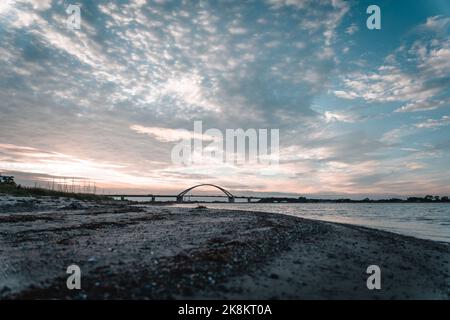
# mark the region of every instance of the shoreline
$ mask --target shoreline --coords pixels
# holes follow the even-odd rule
[[[0,298],[5,299],[291,299],[449,299],[449,283],[450,257],[449,244],[416,238],[360,226],[313,220],[275,213],[212,209],[201,209],[121,203],[112,201],[90,201],[34,198],[33,206],[26,201],[0,206]],[[66,286],[66,267],[74,263],[80,266],[82,273],[82,289],[70,291]],[[368,290],[366,267],[373,264],[381,266],[382,290]]]

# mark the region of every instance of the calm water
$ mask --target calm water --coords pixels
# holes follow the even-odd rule
[[[209,203],[204,205],[210,208],[248,210],[281,213],[301,217],[320,220],[345,223],[365,226],[420,238],[446,242],[450,242],[450,203],[434,204],[430,203],[416,204],[321,204],[275,204],[237,203],[231,204],[225,203],[215,204]],[[197,204],[178,204],[175,206],[193,207],[197,206]]]

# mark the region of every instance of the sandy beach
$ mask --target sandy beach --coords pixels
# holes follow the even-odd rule
[[[363,227],[316,221],[278,214],[229,210],[195,209],[166,206],[156,206],[109,201],[85,201],[60,198],[23,198],[0,195],[0,299],[449,299],[449,287],[450,253],[448,244],[418,239]],[[72,264],[78,265],[82,271],[82,290],[68,290],[66,268]],[[366,284],[368,265],[378,265],[381,269],[381,290],[368,290]]]

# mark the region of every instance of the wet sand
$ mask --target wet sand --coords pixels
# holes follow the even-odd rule
[[[44,198],[19,198],[0,196],[0,298],[5,299],[449,299],[449,284],[450,256],[449,245],[356,226],[316,221],[277,214],[224,210],[178,208],[167,206],[147,206],[116,202],[85,202],[76,200]],[[381,269],[381,290],[368,290],[366,286],[366,267],[377,264]],[[81,290],[68,290],[66,268],[76,263],[82,270]]]

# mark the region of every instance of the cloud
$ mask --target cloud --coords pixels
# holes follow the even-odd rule
[[[198,139],[198,135],[192,131],[187,130],[183,129],[176,129],[156,127],[146,127],[138,125],[133,125],[129,128],[136,132],[141,134],[145,134],[149,135],[158,140],[162,142],[176,142],[181,140],[185,140]],[[204,141],[218,141],[218,137],[206,134],[202,132],[201,135],[201,139]]]
[[[52,4],[52,0],[7,0],[4,2],[10,2],[14,4],[14,3],[25,4],[31,5],[32,8],[39,11],[44,11],[50,9],[50,8]]]
[[[388,178],[397,179],[402,187],[419,176],[408,179],[406,170],[429,170],[429,176],[423,175],[424,185],[437,186],[432,168],[445,168],[438,157],[449,151],[448,144],[443,140],[448,130],[443,116],[448,100],[450,42],[445,31],[446,17],[424,17],[422,28],[411,30],[412,39],[387,39],[386,48],[398,47],[381,62],[370,55],[371,48],[357,36],[348,43],[342,42],[358,30],[355,18],[358,8],[351,2],[335,0],[295,0],[183,2],[174,11],[173,3],[138,1],[82,2],[81,30],[68,30],[65,26],[65,3],[60,1],[15,1],[13,5],[0,1],[0,27],[3,31],[0,67],[0,163],[27,176],[27,180],[76,175],[102,181],[107,187],[162,191],[169,185],[176,189],[200,180],[256,191],[286,190],[292,192],[340,192],[397,190],[387,184]],[[276,176],[262,177],[260,167],[223,164],[212,157],[204,157],[198,166],[188,167],[172,165],[170,156],[173,143],[193,136],[192,127],[194,120],[202,120],[208,128],[281,128],[281,164]],[[434,110],[421,122],[406,112]],[[383,108],[383,115],[373,114],[372,104]],[[417,133],[418,141],[404,138]],[[385,111],[392,109],[399,111],[391,115]],[[205,136],[204,141],[213,141],[214,137]],[[382,140],[380,130],[387,130]],[[438,136],[426,136],[444,132]]]
[[[424,100],[432,97],[442,89],[438,86],[426,86],[426,79],[417,77],[411,74],[409,74],[394,66],[382,66],[375,72],[367,74],[356,73],[344,80],[345,85],[349,90],[345,91],[343,90],[335,92],[336,96],[348,98],[360,98],[370,102],[385,102],[396,101],[419,100]]]
[[[305,47],[306,35],[273,24],[267,29],[256,22],[236,15],[235,10],[246,11],[237,5],[225,10],[212,6],[192,4],[176,15],[162,6],[143,6],[132,3],[123,4],[113,3],[82,5],[82,30],[75,32],[64,29],[64,15],[53,14],[50,18],[25,7],[15,7],[15,14],[26,18],[11,21],[15,29],[11,30],[9,41],[12,45],[23,31],[31,35],[34,42],[28,49],[44,51],[54,62],[47,67],[46,81],[36,81],[34,77],[23,78],[24,84],[36,91],[52,95],[55,100],[88,108],[128,108],[143,110],[152,110],[158,121],[168,123],[174,116],[177,121],[195,119],[200,113],[210,121],[218,122],[231,121],[237,124],[273,122],[274,115],[282,114],[312,115],[310,104],[315,95],[319,93],[326,84],[329,71],[334,67],[329,61],[335,53],[330,46]],[[335,28],[341,17],[336,17],[335,7],[345,12],[344,4],[339,1],[330,1],[319,6],[325,17],[317,17],[317,22],[330,21],[323,24],[319,33]],[[262,7],[263,12],[274,21],[280,20],[278,13]],[[12,55],[11,65],[21,65],[20,55]],[[186,19],[192,9],[199,13],[196,19]],[[30,72],[30,67],[16,68],[16,74]],[[307,50],[308,58],[294,53]],[[63,11],[63,7],[55,4],[54,8]],[[293,53],[288,57],[283,53],[287,50]],[[95,22],[88,19],[92,15],[96,16]],[[83,99],[78,99],[79,93],[83,93]],[[329,42],[331,34],[324,38]],[[37,61],[36,65],[42,65],[42,61]],[[238,40],[245,36],[245,41]]]
[[[358,98],[370,102],[384,103],[389,102],[401,102],[406,103],[394,111],[399,112],[406,112],[432,110],[448,105],[448,99],[441,98],[450,84],[450,44],[450,40],[438,41],[435,39],[427,41],[416,40],[409,48],[400,47],[395,54],[389,54],[385,60],[386,64],[381,65],[374,71],[365,72],[357,71],[341,78],[344,89],[333,90],[334,95],[340,98],[352,100]],[[409,61],[415,63],[401,63],[397,61]]]
[[[298,8],[299,9],[305,8],[305,6],[311,1],[307,0],[266,0],[268,4],[270,4],[273,8],[277,9],[285,6]]]
[[[427,119],[426,121],[409,125],[404,124],[401,127],[390,130],[388,132],[384,133],[380,140],[381,142],[391,146],[393,145],[397,145],[402,142],[405,137],[417,134],[423,129],[435,129],[446,126],[450,124],[450,116],[443,116],[439,119]]]
[[[352,100],[358,98],[359,96],[357,93],[350,91],[335,90],[334,92],[333,90],[334,95],[340,98]]]
[[[248,32],[245,28],[239,27],[230,27],[229,30],[230,33],[234,35],[242,35],[247,33]]]
[[[411,112],[426,111],[433,110],[450,105],[450,100],[448,99],[444,99],[446,100],[419,100],[411,102],[393,111],[398,112]]]
[[[118,182],[120,177],[129,179],[130,181],[131,177],[118,173],[117,169],[123,168],[123,166],[116,164],[96,162],[84,159],[80,159],[64,154],[24,146],[8,144],[1,144],[0,149],[2,154],[14,159],[14,161],[0,161],[0,170],[25,172],[37,174],[47,174],[51,176],[66,177],[76,177],[101,181]]]
[[[436,16],[428,17],[425,23],[420,26],[420,28],[435,31],[442,31],[447,28],[450,24],[450,17],[446,17],[441,15]]]
[[[450,116],[443,116],[439,119],[428,119],[424,122],[415,124],[415,127],[420,128],[435,128],[450,125]]]
[[[401,142],[403,138],[412,134],[415,130],[409,126],[405,125],[404,125],[399,128],[397,128],[390,130],[382,135],[380,141],[388,145],[395,145]]]
[[[346,28],[345,33],[350,34],[348,35],[353,35],[355,33],[359,30],[359,27],[354,23],[352,24],[348,27]]]
[[[151,136],[160,141],[165,142],[173,142],[190,139],[193,137],[193,133],[187,130],[179,129],[175,129],[155,127],[146,127],[138,125],[131,125],[130,129],[138,133],[142,134],[146,134]]]
[[[336,29],[339,25],[344,17],[351,8],[347,2],[339,0],[320,1],[322,2],[307,0],[265,0],[273,9],[277,10],[285,8],[293,8],[297,10],[308,10],[311,14],[305,15],[300,24],[301,27],[311,33],[321,32],[321,34],[324,38],[324,42],[326,46],[330,46],[335,37]]]
[[[202,85],[203,78],[199,74],[193,73],[195,74],[179,75],[174,77],[167,80],[162,87],[160,94],[163,95],[167,95],[174,94],[187,104],[204,109],[208,111],[218,112],[222,111],[222,107],[208,98],[208,94],[206,89]]]
[[[354,115],[349,113],[338,112],[334,112],[326,111],[324,114],[326,123],[327,122],[334,122],[336,121],[341,122],[345,122],[352,123],[356,121],[357,119],[358,118]]]

